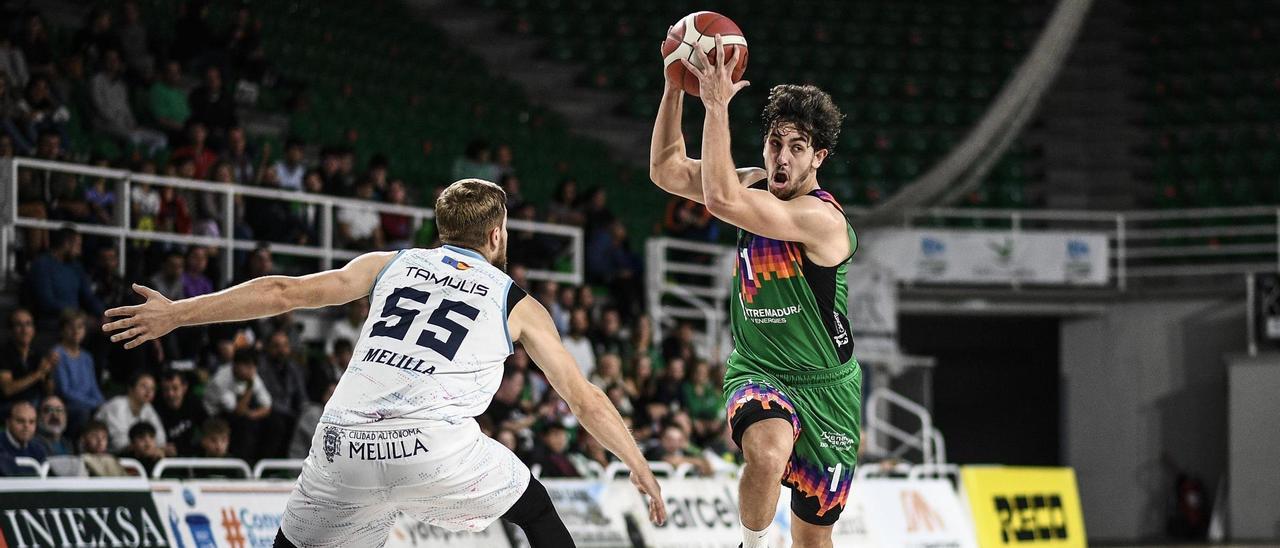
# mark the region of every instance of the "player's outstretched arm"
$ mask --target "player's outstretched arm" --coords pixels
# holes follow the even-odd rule
[[[681,126],[684,93],[677,82],[673,82],[668,76],[664,81],[664,89],[653,131],[650,154],[650,178],[660,188],[669,193],[681,196],[699,203],[705,203],[702,186],[701,161],[688,157]],[[739,183],[748,186],[763,179],[766,173],[761,168],[743,168],[736,171]]]
[[[132,288],[147,300],[143,304],[109,309],[105,315],[116,319],[103,325],[104,332],[116,332],[111,337],[112,342],[125,342],[125,348],[133,348],[143,343],[160,337],[179,327],[225,322],[241,321],[272,316],[300,308],[314,308],[343,304],[368,294],[377,276],[394,256],[396,252],[372,252],[357,257],[342,268],[299,277],[281,276],[265,276],[207,295],[172,301],[150,288],[136,284]]]
[[[608,450],[619,457],[631,471],[631,481],[641,492],[649,497],[649,519],[656,524],[662,524],[666,518],[666,511],[660,488],[652,472],[617,410],[605,394],[584,377],[573,359],[564,347],[550,315],[536,299],[526,296],[512,310],[507,323],[513,340],[520,342],[533,360],[543,371],[551,385],[565,400],[586,429]]]

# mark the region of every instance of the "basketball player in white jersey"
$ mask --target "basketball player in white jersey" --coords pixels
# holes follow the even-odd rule
[[[302,472],[290,497],[276,541],[277,546],[362,546],[383,544],[398,513],[451,530],[481,531],[500,517],[521,526],[535,548],[574,545],[543,487],[515,455],[498,442],[483,435],[473,417],[483,412],[496,392],[513,342],[521,343],[585,427],[632,470],[631,481],[649,500],[649,520],[661,524],[666,512],[656,480],[615,408],[603,393],[584,378],[563,345],[547,311],[504,273],[507,242],[505,192],[491,182],[465,178],[449,186],[435,203],[442,248],[366,253],[339,269],[298,277],[264,276],[212,294],[172,302],[151,288],[133,286],[147,300],[144,304],[108,310],[110,339],[130,349],[179,327],[269,317],[295,309],[334,306],[371,294],[371,308],[349,364],[323,414]]]

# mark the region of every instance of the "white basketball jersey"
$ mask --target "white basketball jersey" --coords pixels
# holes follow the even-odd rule
[[[354,348],[353,356],[321,418],[321,423],[348,427],[378,423],[389,426],[410,421],[441,421],[458,424],[484,412],[500,384],[505,359],[513,351],[507,325],[508,294],[514,283],[504,272],[485,261],[478,252],[446,245],[439,248],[403,250],[394,257],[378,277],[372,289],[369,315]]]

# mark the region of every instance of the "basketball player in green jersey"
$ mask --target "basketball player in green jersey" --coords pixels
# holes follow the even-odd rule
[[[745,548],[764,548],[782,485],[790,486],[794,548],[832,547],[831,531],[845,504],[856,464],[860,430],[861,370],[854,357],[846,311],[846,271],[858,242],[837,201],[817,184],[816,173],[835,145],[843,117],[828,95],[814,86],[780,85],[773,88],[762,116],[766,133],[763,144],[764,168],[736,169],[731,158],[728,103],[748,82],[731,82],[736,56],[726,60],[718,36],[716,61],[711,63],[699,49],[697,64],[680,60],[700,80],[700,94],[705,110],[701,161],[687,158],[680,127],[683,93],[679,83],[667,80],[651,143],[651,179],[664,190],[704,204],[715,217],[739,227],[731,322],[735,347],[729,359],[724,385],[729,422],[734,440],[743,448],[746,462],[738,489]]]

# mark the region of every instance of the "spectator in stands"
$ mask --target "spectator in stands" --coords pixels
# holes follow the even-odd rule
[[[161,132],[140,126],[133,115],[126,84],[123,78],[123,65],[116,50],[107,50],[103,56],[102,70],[95,74],[90,83],[91,100],[95,116],[95,124],[98,129],[136,146],[146,147],[149,155],[155,155],[158,151],[167,147],[168,143],[167,137]]]
[[[674,357],[668,361],[662,376],[653,378],[652,385],[649,390],[650,396],[650,402],[669,407],[680,405],[682,396],[681,388],[686,375],[684,358]]]
[[[184,259],[182,254],[175,249],[167,253],[163,262],[161,270],[150,278],[149,286],[171,300],[179,300],[185,297],[184,280]]]
[[[348,249],[368,250],[375,249],[382,249],[385,242],[379,215],[373,208],[358,206],[340,207],[337,218],[338,239],[342,246]],[[361,180],[356,186],[355,198],[363,200],[372,200],[374,188],[372,181],[366,179]]]
[[[82,240],[76,229],[67,226],[55,232],[50,250],[33,261],[29,273],[29,277],[36,307],[37,319],[42,327],[53,325],[65,310],[85,310],[96,316],[103,312],[103,306],[93,292],[91,284],[80,263]]]
[[[7,78],[9,82],[20,90],[27,85],[30,75],[27,65],[26,58],[22,50],[14,44],[7,33],[0,33],[0,74]]]
[[[520,230],[512,229],[509,235],[508,254],[509,262],[524,264],[531,268],[538,268],[543,269],[551,267],[560,248],[560,242],[555,241],[555,237],[537,233],[529,230]],[[526,202],[511,213],[510,218],[519,220],[533,222],[538,220],[535,206],[531,203]]]
[[[222,42],[223,49],[229,54],[232,66],[238,73],[242,74],[244,79],[253,82],[261,82],[266,70],[266,55],[262,46],[261,35],[262,22],[253,18],[248,5],[241,5],[237,10],[231,25]]]
[[[713,472],[707,460],[690,447],[686,433],[682,428],[674,424],[669,424],[663,428],[658,444],[645,452],[646,459],[650,461],[663,461],[674,467],[678,467],[685,464],[692,465],[696,471],[703,475],[709,475]]]
[[[570,286],[560,286],[557,291],[557,295],[556,306],[550,309],[553,320],[561,334],[564,335],[569,332],[571,315],[576,306],[576,292],[574,288]]]
[[[9,319],[11,337],[0,350],[0,414],[5,413],[12,404],[23,401],[34,404],[45,394],[52,390],[52,374],[57,363],[55,355],[35,349],[33,343],[36,332],[34,320],[30,312],[22,308],[16,308],[11,313]]]
[[[592,467],[589,463],[593,463],[603,468],[614,462],[618,462],[615,456],[608,452],[597,439],[584,429],[579,432],[575,450],[570,457],[579,471],[585,472]]]
[[[116,457],[108,451],[108,433],[106,425],[98,421],[89,421],[84,427],[77,444],[80,457],[90,475],[95,477],[116,476],[122,476],[127,475]]]
[[[604,310],[597,328],[591,335],[594,351],[597,356],[605,354],[615,354],[625,360],[631,355],[630,341],[622,331],[620,314],[616,308],[610,307]]]
[[[663,342],[663,349],[662,353],[665,361],[669,361],[677,357],[687,361],[693,360],[696,353],[693,344],[694,331],[691,323],[687,321],[681,321],[676,330],[669,335]]]
[[[667,205],[663,223],[664,233],[673,237],[703,241],[713,242],[717,240],[719,236],[718,225],[711,214],[702,204],[677,196],[673,196]]]
[[[595,233],[606,230],[616,220],[616,215],[608,208],[606,189],[602,186],[596,186],[589,190],[579,207],[583,217],[583,226],[586,237],[590,239]]]
[[[206,179],[210,178],[212,168],[218,160],[218,155],[208,147],[208,128],[198,119],[193,118],[187,122],[186,131],[187,143],[173,152],[170,161],[180,163],[189,159],[193,164],[194,170],[191,177],[197,179]],[[246,183],[251,181],[236,181]]]
[[[98,249],[97,257],[90,278],[92,292],[99,300],[106,309],[112,308],[124,305],[131,299],[132,292],[129,286],[119,274],[119,253],[115,245],[106,245]]]
[[[294,430],[287,454],[288,458],[302,459],[307,457],[325,405],[331,397],[336,386],[336,382],[330,382],[323,389],[318,402],[312,401],[307,402]]]
[[[414,231],[413,218],[408,215],[392,213],[380,213],[380,225],[387,248],[395,250],[412,247],[412,239]],[[396,179],[387,184],[386,202],[397,205],[408,205],[408,198],[407,189],[403,180]]]
[[[189,96],[189,102],[192,114],[192,119],[203,124],[208,131],[211,145],[216,148],[225,143],[228,130],[238,124],[233,98],[224,91],[221,69],[211,65],[204,69],[204,77],[202,85],[193,90]]]
[[[489,145],[485,140],[475,139],[466,145],[463,156],[458,158],[454,162],[451,172],[453,181],[465,178],[476,178],[496,183],[500,174],[498,166],[492,163],[491,158],[492,153]]]
[[[570,328],[568,334],[563,340],[563,344],[570,355],[575,361],[585,377],[590,378],[596,367],[595,357],[590,340],[588,337],[589,321],[586,309],[580,308],[574,308],[570,317]]]
[[[278,457],[286,454],[289,441],[288,434],[292,432],[302,411],[304,403],[308,400],[300,367],[293,358],[288,334],[283,330],[276,330],[266,341],[266,357],[264,365],[259,369],[259,374],[271,396],[272,406],[271,420],[273,428],[278,428],[281,436],[265,439],[276,442],[265,444],[266,457]]]
[[[484,414],[496,428],[503,428],[520,431],[532,424],[533,418],[521,413],[521,398],[525,385],[525,373],[516,367],[506,366],[499,387]]]
[[[307,168],[303,165],[304,151],[304,144],[298,138],[288,138],[285,145],[284,156],[274,164],[273,168],[276,172],[280,187],[287,190],[303,190],[303,175],[308,175]]]
[[[248,142],[244,129],[239,126],[233,126],[228,131],[228,138],[226,150],[222,157],[222,161],[230,165],[233,171],[235,181],[242,184],[256,184],[260,182],[259,173],[265,171],[265,163],[270,155],[270,147],[268,143],[263,144],[261,157],[264,165],[259,166],[256,153],[249,147]]]
[[[372,181],[374,186],[374,196],[378,199],[386,199],[389,188],[390,180],[388,176],[389,170],[389,160],[383,153],[376,153],[368,160],[367,170],[364,177]]]
[[[231,365],[220,367],[211,378],[205,389],[204,404],[209,416],[223,416],[232,426],[231,452],[238,458],[254,460],[258,449],[257,442],[270,434],[266,422],[272,410],[272,398],[257,370],[257,353],[251,349],[244,348],[236,351]]]
[[[232,429],[226,420],[216,417],[207,418],[202,424],[199,449],[196,454],[201,458],[227,458]]]
[[[574,288],[576,307],[586,309],[589,324],[594,324],[599,320],[601,304],[597,301],[594,289],[589,285],[582,285]],[[595,332],[592,328],[591,332]]]
[[[540,443],[536,444],[531,456],[530,464],[541,466],[541,477],[581,477],[568,454],[568,434],[564,426],[559,423],[548,423],[540,436]]]
[[[27,132],[28,125],[25,120],[25,115],[20,108],[16,90],[5,76],[0,75],[0,127],[11,140],[20,154],[30,156],[35,152],[35,135]]]
[[[75,35],[73,39],[73,47],[75,51],[82,53],[91,64],[96,64],[100,62],[108,51],[120,51],[121,45],[112,27],[112,15],[110,10],[103,6],[91,8],[87,15],[84,26]]]
[[[270,275],[275,273],[275,269],[269,245],[265,243],[259,243],[257,247],[246,257],[240,276],[233,281],[233,285],[263,276]]]
[[[34,441],[42,446],[47,456],[61,456],[74,454],[74,447],[70,440],[64,435],[67,424],[66,406],[57,395],[49,395],[42,400],[38,414],[37,434]]]
[[[506,195],[506,205],[508,212],[514,212],[524,205],[525,201],[521,193],[519,178],[513,173],[507,173],[502,175],[498,183],[503,189]]]
[[[155,392],[155,381],[152,375],[144,372],[136,374],[130,380],[128,392],[107,401],[98,411],[94,418],[108,425],[111,451],[121,451],[131,442],[130,429],[134,424],[141,422],[149,422],[158,433],[153,435],[157,437],[157,441],[162,448],[165,444],[164,425],[152,404]]]
[[[25,93],[18,105],[23,115],[22,123],[27,126],[22,130],[38,142],[41,135],[47,133],[57,135],[59,139],[56,149],[64,153],[70,141],[67,126],[71,119],[71,112],[53,92],[47,76],[35,76],[26,84]]]
[[[198,427],[205,422],[207,415],[203,407],[194,397],[190,397],[187,377],[180,371],[171,370],[164,373],[161,378],[161,400],[155,407],[162,424],[164,437],[166,441],[165,454],[183,456],[197,453],[196,440],[196,432]]]
[[[48,75],[54,72],[54,59],[53,50],[49,36],[43,20],[38,11],[31,11],[25,21],[25,27],[17,39],[16,44],[24,53],[31,73]]]
[[[115,192],[110,186],[108,180],[104,177],[95,177],[84,191],[85,201],[89,208],[90,212],[89,222],[101,224],[112,224],[115,219],[115,208],[117,200]],[[97,167],[110,168],[109,162],[104,159],[100,159],[92,163]]]
[[[620,383],[624,381],[621,366],[621,360],[617,354],[607,353],[603,354],[597,354],[596,366],[595,370],[589,378],[590,382],[598,387],[603,391],[615,383]]]
[[[556,188],[552,201],[547,207],[547,222],[566,225],[583,226],[584,218],[582,213],[577,207],[577,181],[572,178],[564,178]]]
[[[120,454],[121,458],[131,458],[141,462],[148,477],[159,460],[165,457],[163,442],[158,439],[159,430],[151,422],[139,422],[132,425],[127,431],[128,443]]]
[[[269,241],[285,243],[297,243],[302,241],[305,230],[290,203],[270,198],[245,198],[246,219],[252,226],[255,237]],[[271,189],[280,190],[275,171],[268,170],[262,173],[261,186]]]
[[[43,446],[38,443],[33,443],[36,429],[37,415],[35,407],[28,402],[23,401],[11,406],[6,422],[6,428],[4,436],[0,436],[0,476],[33,475],[20,470],[13,461],[17,457],[29,457],[41,462],[45,462],[46,456]]]
[[[126,66],[135,74],[144,77],[151,74],[155,61],[154,57],[151,52],[146,26],[142,20],[140,11],[136,2],[131,0],[123,3],[122,7],[123,21],[117,25],[115,31]]]
[[[93,357],[80,346],[86,334],[85,316],[77,310],[69,310],[63,314],[60,324],[61,336],[60,343],[53,348],[59,360],[54,370],[56,392],[63,399],[68,411],[68,433],[75,435],[104,400],[99,386]]]
[[[494,153],[494,164],[498,171],[498,181],[510,176],[515,176],[514,155],[512,148],[509,144],[503,143],[497,146]]]
[[[165,131],[171,141],[175,141],[182,137],[191,113],[186,93],[181,89],[181,81],[182,77],[181,64],[176,60],[169,60],[164,63],[160,74],[148,91],[149,99],[149,107],[153,118],[162,130]]]
[[[689,377],[681,387],[681,398],[682,408],[688,411],[692,422],[694,439],[699,442],[710,440],[716,434],[724,419],[724,401],[722,393],[711,374],[711,365],[705,360],[697,360],[694,365]]]
[[[214,289],[213,283],[206,273],[208,266],[208,250],[205,246],[193,245],[188,248],[185,259],[184,269],[181,275],[184,299],[211,293]]]
[[[344,305],[344,316],[333,322],[327,333],[325,343],[325,353],[330,354],[335,353],[335,344],[338,340],[357,341],[369,312],[369,297],[363,297]]]

